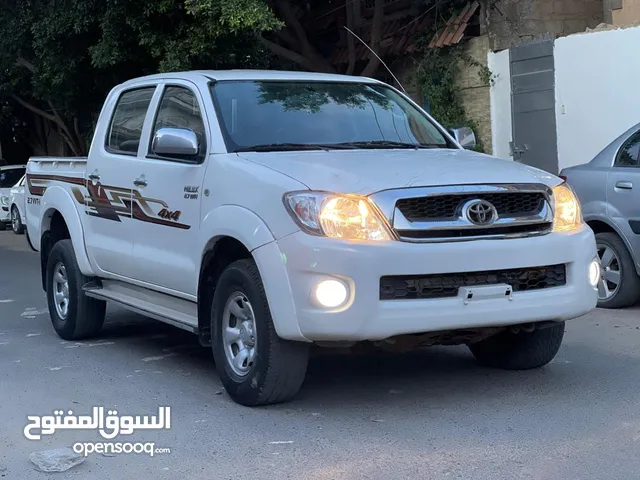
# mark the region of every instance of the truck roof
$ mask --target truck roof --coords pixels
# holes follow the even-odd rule
[[[238,69],[232,70],[204,70],[160,73],[132,79],[123,83],[122,85],[128,85],[137,83],[141,81],[171,79],[200,80],[204,79],[217,81],[232,80],[269,80],[314,81],[351,82],[362,83],[382,83],[373,78],[334,74],[292,71],[266,70]]]

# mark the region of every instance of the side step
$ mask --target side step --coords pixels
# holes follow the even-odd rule
[[[87,296],[102,300],[115,302],[130,310],[196,334],[198,333],[198,327],[197,304],[189,301],[151,290],[122,282],[110,280],[100,280],[84,285],[83,290]]]

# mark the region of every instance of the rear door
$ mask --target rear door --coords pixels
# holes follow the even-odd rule
[[[613,166],[609,171],[607,179],[607,192],[608,214],[615,222],[627,238],[635,252],[640,250],[640,131],[638,131],[625,142],[617,153]]]
[[[141,143],[142,132],[152,99],[157,87],[157,83],[136,86],[121,92],[116,99],[109,99],[115,103],[115,108],[106,105],[105,112],[111,111],[111,118],[100,119],[107,125],[102,125],[96,133],[87,165],[87,186],[88,194],[85,199],[87,234],[85,240],[88,254],[102,274],[130,277],[134,269],[131,260],[133,245],[133,225],[131,204],[133,171],[138,155],[146,150]]]
[[[154,109],[154,115],[144,146],[145,154],[137,158],[132,173],[135,177],[133,193],[134,242],[133,257],[136,267],[132,278],[147,283],[151,288],[158,287],[179,293],[196,296],[197,290],[199,252],[195,252],[200,222],[200,207],[209,141],[204,109],[204,100],[195,85],[190,82],[181,80],[171,80],[161,87],[162,92]],[[152,152],[152,140],[159,129],[164,127],[171,128],[185,128],[195,132],[199,143],[198,154],[191,158],[168,155],[158,156]]]

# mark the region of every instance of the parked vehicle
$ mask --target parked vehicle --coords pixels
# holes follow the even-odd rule
[[[25,224],[26,220],[24,215],[25,211],[25,187],[26,175],[23,175],[19,181],[10,191],[9,209],[10,213],[12,229],[15,234],[23,234],[25,230]]]
[[[11,189],[21,178],[25,173],[26,169],[26,165],[10,165],[6,166],[0,166],[0,230],[5,230],[7,226],[11,224],[10,201]]]
[[[108,300],[197,334],[202,344],[211,346],[220,378],[232,398],[243,405],[269,404],[292,399],[303,383],[311,346],[342,347],[361,343],[391,349],[439,344],[466,344],[482,364],[507,369],[529,369],[548,364],[561,346],[565,321],[585,314],[596,306],[599,266],[593,232],[583,223],[577,198],[561,179],[537,169],[466,150],[449,133],[400,91],[374,79],[312,73],[265,71],[204,71],[160,74],[131,80],[113,89],[103,107],[87,158],[31,158],[27,168],[27,225],[33,248],[41,253],[42,277],[53,327],[62,339],[75,340],[99,334]]]
[[[595,232],[598,251],[603,271],[603,276],[598,288],[599,293],[598,306],[604,308],[617,308],[626,307],[636,304],[640,298],[640,123],[621,134],[588,163],[564,169],[559,173],[574,189],[582,204],[584,219]]]

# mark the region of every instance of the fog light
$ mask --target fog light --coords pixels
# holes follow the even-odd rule
[[[344,283],[334,279],[330,280],[325,280],[318,283],[315,289],[315,297],[319,304],[328,308],[335,308],[345,303],[348,297],[348,290]]]
[[[596,287],[601,277],[601,271],[600,264],[598,260],[593,260],[589,267],[589,280],[592,286]]]

